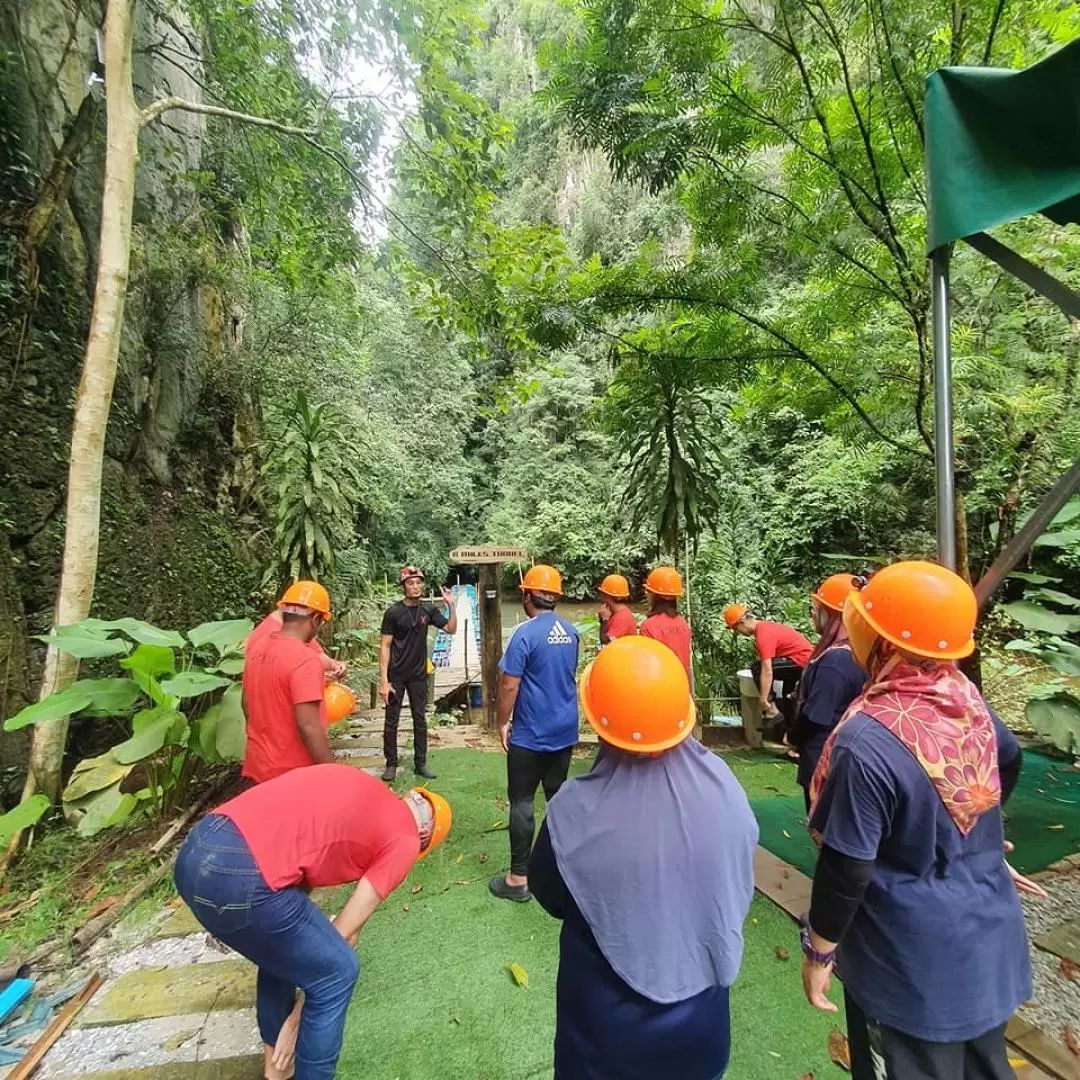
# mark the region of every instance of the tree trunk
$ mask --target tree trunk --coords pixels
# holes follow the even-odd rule
[[[100,245],[90,330],[75,406],[68,479],[63,560],[53,619],[54,626],[70,625],[88,617],[94,589],[99,543],[101,481],[107,424],[116,374],[127,285],[140,117],[133,91],[131,63],[134,0],[108,0],[104,29],[106,76],[107,137]],[[66,718],[35,725],[25,795],[41,792],[55,799],[59,793],[68,722]],[[44,697],[72,682],[77,672],[77,661],[51,647],[47,653],[40,697]]]

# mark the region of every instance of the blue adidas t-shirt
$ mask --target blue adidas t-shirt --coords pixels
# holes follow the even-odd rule
[[[522,679],[514,708],[510,739],[513,745],[536,751],[558,751],[574,745],[578,742],[578,709],[575,680],[579,649],[579,635],[573,624],[556,612],[542,612],[515,628],[499,666],[501,672]]]
[[[1004,862],[1002,813],[998,806],[982,814],[966,838],[955,825],[922,766],[896,736],[868,715],[859,712],[841,730],[833,747],[830,773],[810,824],[828,846],[851,858],[874,861],[873,876],[862,903],[837,952],[837,974],[868,1017],[905,1034],[933,1042],[959,1042],[975,1038],[1006,1022],[1032,992],[1032,977],[1024,921],[1018,896]],[[1000,765],[1012,762],[1021,751],[1014,735],[994,716]]]

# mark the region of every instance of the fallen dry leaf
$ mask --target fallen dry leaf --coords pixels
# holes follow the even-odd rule
[[[409,903],[405,902],[407,903],[403,903],[402,908],[403,912],[408,912],[410,907]]]
[[[834,1027],[830,1032],[827,1045],[830,1058],[836,1064],[847,1071],[851,1071],[851,1060],[849,1044],[846,1035],[838,1029]]]
[[[420,883],[418,883],[413,885],[410,892],[414,895],[422,891],[424,886]]]
[[[80,899],[80,903],[87,904],[94,900],[100,891],[102,887],[101,883],[96,883],[87,890]]]
[[[809,1072],[804,1074],[797,1078],[797,1080],[815,1080],[813,1072]]]
[[[1059,970],[1061,975],[1069,981],[1080,981],[1080,966],[1070,959],[1066,957],[1061,959]]]
[[[790,835],[786,830],[782,830],[784,837],[790,839]]]
[[[478,854],[478,860],[481,864],[485,863],[488,859],[488,855],[485,851]]]
[[[461,1022],[459,1018],[455,1016],[451,1018],[451,1022],[455,1025],[460,1026]]]
[[[780,946],[775,946],[775,957],[780,961],[788,961],[790,957],[787,950]]]
[[[462,862],[463,858],[463,854],[458,854],[455,859],[455,863],[459,864]]]
[[[1080,1038],[1077,1037],[1076,1033],[1071,1025],[1066,1025],[1063,1030],[1064,1041],[1066,1046],[1074,1056],[1080,1057]]]
[[[84,918],[87,922],[101,914],[119,902],[120,897],[111,897],[100,901],[92,907],[85,913]]]
[[[528,987],[528,974],[525,968],[519,963],[514,962],[507,965],[507,969],[511,975],[516,985],[520,987]]]
[[[1047,826],[1047,829],[1052,830],[1061,830],[1065,828],[1064,824],[1052,824]]]
[[[161,1043],[161,1047],[167,1052],[172,1052],[178,1049],[191,1038],[199,1033],[199,1029],[188,1029],[175,1033],[167,1038]]]

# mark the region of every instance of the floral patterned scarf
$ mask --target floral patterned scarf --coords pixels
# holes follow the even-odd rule
[[[1001,792],[997,761],[997,741],[993,721],[977,690],[954,664],[906,656],[884,641],[876,652],[877,670],[860,697],[856,697],[828,739],[811,782],[812,814],[828,777],[833,743],[846,722],[853,716],[863,712],[882,724],[908,749],[928,775],[951,818],[966,837],[982,813],[1000,803]]]

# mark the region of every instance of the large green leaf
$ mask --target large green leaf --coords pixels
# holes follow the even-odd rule
[[[122,639],[106,638],[89,634],[69,633],[46,635],[36,635],[36,639],[56,648],[60,651],[81,659],[101,658],[110,656],[127,654],[130,650],[130,644]]]
[[[1074,676],[1080,676],[1080,646],[1068,641],[1055,640],[1051,645],[1044,649],[1040,650],[1039,655],[1044,662],[1063,674]]]
[[[89,705],[93,698],[92,694],[78,682],[63,690],[52,694],[40,701],[27,706],[5,721],[4,731],[14,731],[35,723],[62,718],[77,712]]]
[[[1014,571],[1007,576],[1011,579],[1015,579],[1023,581],[1030,584],[1041,585],[1060,582],[1062,578],[1033,572],[1019,571]]]
[[[217,724],[221,710],[220,704],[215,704],[202,716],[195,720],[193,726],[193,738],[190,744],[192,752],[196,752],[203,761],[209,764],[217,764],[222,760],[216,749]]]
[[[129,765],[151,756],[161,750],[174,727],[179,713],[163,707],[159,715],[150,722],[144,725],[130,738],[112,749],[112,756],[121,764]]]
[[[1044,533],[1035,540],[1033,547],[1070,547],[1080,542],[1080,531],[1075,529],[1052,533]]]
[[[1046,588],[1040,588],[1025,592],[1025,599],[1048,602],[1061,606],[1075,609],[1080,608],[1080,599],[1062,591]]]
[[[119,630],[138,643],[170,648],[183,648],[185,644],[183,636],[176,631],[161,629],[142,620],[129,617],[108,621],[89,619],[78,625],[94,632]]]
[[[187,632],[187,637],[193,646],[198,647],[207,644],[213,645],[220,655],[239,650],[253,629],[253,621],[246,619],[231,620],[203,623]]]
[[[1026,718],[1033,728],[1057,748],[1067,753],[1080,754],[1080,699],[1070,694],[1061,692],[1046,698],[1029,700],[1026,707]]]
[[[137,803],[133,796],[121,792],[121,781],[87,795],[76,802],[65,803],[65,812],[68,820],[75,823],[78,835],[87,838],[94,836],[105,828],[118,823],[130,815]]]
[[[176,667],[175,655],[172,649],[164,646],[148,644],[139,644],[130,655],[119,661],[120,667],[133,671],[137,671],[151,677],[175,673]]]
[[[133,764],[120,763],[110,751],[97,757],[82,760],[77,764],[69,782],[62,795],[62,799],[65,804],[76,802],[87,795],[105,788],[122,780],[133,769]]]
[[[81,686],[91,694],[91,700],[86,708],[80,711],[91,716],[115,716],[126,715],[139,697],[140,689],[130,678],[107,678],[95,680],[82,680],[72,686]]]
[[[161,683],[161,689],[166,693],[179,698],[189,698],[213,691],[222,687],[231,685],[231,680],[221,676],[198,670],[189,670]]]
[[[6,843],[10,837],[36,823],[50,807],[51,803],[47,795],[37,794],[24,799],[11,810],[0,816],[0,844]]]
[[[215,747],[220,758],[227,761],[239,761],[243,759],[246,747],[246,722],[241,705],[242,688],[234,683],[222,697],[216,726]]]
[[[1059,635],[1067,635],[1080,629],[1080,617],[1063,615],[1051,611],[1031,601],[1023,600],[1004,605],[1003,609],[1009,616],[1028,630]]]
[[[222,660],[217,666],[215,670],[225,675],[232,676],[237,676],[242,674],[244,666],[244,659],[241,655],[240,657],[228,657]]]

